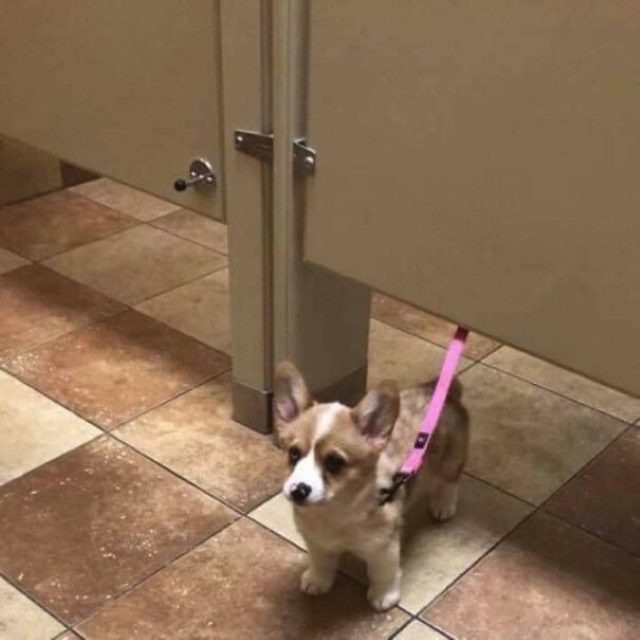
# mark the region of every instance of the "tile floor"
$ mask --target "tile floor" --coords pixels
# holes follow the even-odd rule
[[[556,639],[615,640],[638,638],[640,623],[640,402],[476,335],[460,368],[473,424],[472,450],[458,517],[444,526],[418,520],[405,549],[405,579],[401,605],[386,614],[373,614],[365,604],[361,567],[347,562],[337,588],[327,597],[311,600],[297,593],[297,577],[304,560],[304,546],[293,528],[290,510],[278,493],[283,471],[281,456],[269,440],[231,421],[229,391],[232,349],[229,332],[226,229],[222,225],[104,178],[0,210],[0,639],[4,640],[118,640],[317,639],[482,640]],[[387,297],[375,295],[371,330],[370,381],[392,376],[407,384],[435,375],[451,328],[448,324]]]

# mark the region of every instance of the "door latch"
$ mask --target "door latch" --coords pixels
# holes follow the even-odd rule
[[[236,130],[234,133],[234,141],[235,147],[238,151],[265,161],[273,161],[273,135],[253,131],[243,130]],[[316,167],[316,151],[307,145],[305,138],[298,138],[293,143],[293,162],[295,172],[300,175],[314,175]]]

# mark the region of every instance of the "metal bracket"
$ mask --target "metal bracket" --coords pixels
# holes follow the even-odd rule
[[[259,159],[271,162],[273,159],[273,135],[253,131],[243,130],[236,130],[234,133],[234,140],[235,148],[241,152]],[[293,146],[293,159],[294,169],[298,174],[305,175],[314,175],[316,166],[316,154],[315,150],[307,146],[305,139],[301,138],[294,141]]]

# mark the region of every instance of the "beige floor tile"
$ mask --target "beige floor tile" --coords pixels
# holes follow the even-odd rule
[[[179,210],[154,220],[151,224],[183,238],[197,243],[224,254],[228,254],[227,228],[224,224],[200,214],[184,209]]]
[[[461,500],[458,514],[452,521],[442,524],[433,523],[425,516],[418,514],[410,529],[410,534],[405,544],[403,564],[403,592],[401,606],[412,613],[417,613],[468,568],[502,537],[517,525],[532,510],[529,506],[475,479],[466,477],[461,488]],[[304,549],[304,542],[295,529],[290,503],[280,494],[251,512],[251,517],[265,526]],[[352,575],[361,580],[363,572],[356,564],[348,562],[344,568]]]
[[[398,635],[394,636],[394,640],[447,640],[445,636],[432,628],[416,620],[411,623],[401,631]]]
[[[54,639],[57,640],[80,640],[80,637],[78,636],[74,633],[70,631],[68,631],[59,636]]]
[[[455,329],[455,325],[421,310],[379,293],[375,293],[372,302],[372,317],[419,337],[444,347],[448,346],[453,336]],[[480,360],[499,347],[499,343],[489,338],[475,333],[470,333],[464,353],[471,359]]]
[[[71,191],[101,204],[117,210],[143,221],[147,221],[167,214],[178,209],[178,205],[152,196],[144,192],[106,178],[103,178],[72,187]]]
[[[226,258],[214,252],[149,226],[141,226],[76,249],[47,261],[46,265],[62,274],[88,285],[127,304],[135,304],[225,266]]]
[[[280,493],[258,507],[251,512],[250,517],[300,547],[304,549],[306,546],[303,539],[295,527],[291,503]]]
[[[5,640],[51,640],[64,631],[64,627],[51,616],[39,607],[0,577],[0,639]]]
[[[216,272],[150,299],[137,306],[138,310],[161,321],[186,334],[199,340],[212,347],[229,354],[232,353],[229,300],[229,272],[227,268]]]
[[[11,252],[4,249],[0,248],[0,274],[5,273],[24,265],[28,264],[27,260]]]
[[[279,490],[287,470],[285,455],[273,444],[271,436],[263,436],[231,420],[231,399],[229,376],[225,375],[205,384],[119,428],[115,433],[118,437],[225,502],[242,511],[249,510]]]
[[[625,423],[506,374],[479,364],[460,377],[465,388],[464,401],[471,414],[471,442],[469,472],[530,502],[540,504],[596,455],[626,427]]]
[[[372,320],[370,331],[369,360],[369,371],[368,384],[371,386],[385,379],[395,380],[401,388],[430,381],[436,378],[439,373],[445,353],[444,349],[376,320]],[[463,357],[458,368],[460,372],[474,363]]]
[[[0,457],[0,484],[7,482],[83,443],[99,435],[100,431],[31,388],[23,384],[4,372],[0,371],[0,396],[2,403],[0,410],[0,432],[1,436]]]
[[[640,414],[640,398],[634,398],[566,370],[524,353],[508,347],[503,347],[484,360],[486,364],[529,381],[621,419],[631,422],[637,419]]]

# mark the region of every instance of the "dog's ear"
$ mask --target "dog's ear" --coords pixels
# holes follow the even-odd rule
[[[382,443],[386,442],[399,415],[400,403],[398,388],[394,381],[384,381],[369,391],[363,399],[352,411],[352,415],[355,422],[362,434],[369,439]]]
[[[277,418],[285,423],[289,423],[296,419],[301,413],[312,405],[312,399],[305,382],[302,376],[296,367],[291,362],[283,362],[278,365],[275,372],[274,393],[274,406]]]

